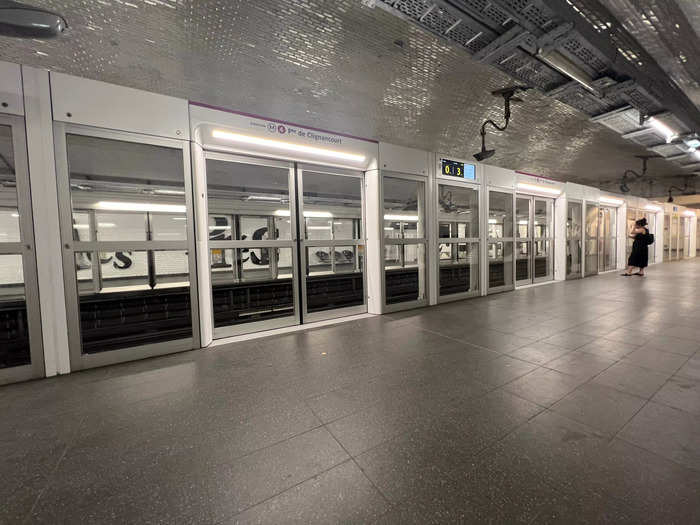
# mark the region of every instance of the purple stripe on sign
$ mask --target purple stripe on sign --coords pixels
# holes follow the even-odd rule
[[[244,112],[236,111],[225,108],[203,103],[193,101],[189,101],[190,106],[191,105],[229,113],[247,117],[260,119],[280,124],[295,126],[309,130],[318,132],[331,134],[357,140],[378,144],[377,140],[365,138],[318,128],[310,127],[291,122],[271,118],[259,115]]]

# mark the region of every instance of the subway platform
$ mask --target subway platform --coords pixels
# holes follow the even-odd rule
[[[102,368],[0,388],[0,473],[0,523],[635,523],[700,523],[700,320],[700,261],[693,260],[651,266],[646,277],[620,277],[618,272],[343,323],[316,329]]]

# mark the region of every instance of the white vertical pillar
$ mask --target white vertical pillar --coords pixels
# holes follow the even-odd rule
[[[626,201],[623,205],[617,208],[616,240],[617,248],[617,269],[624,269],[627,264],[626,250],[627,242],[627,236],[629,232],[627,232],[627,205]]]
[[[213,335],[212,295],[210,269],[210,260],[208,242],[209,227],[208,222],[208,207],[206,181],[206,164],[198,130],[193,133],[192,152],[192,169],[194,198],[193,203],[195,215],[195,235],[197,262],[200,338],[199,345],[205,348],[213,342]]]
[[[381,199],[381,177],[379,169],[373,169],[365,172],[365,199],[366,233],[367,240],[365,257],[368,299],[368,312],[372,314],[381,314],[383,310],[383,297],[382,280],[383,266],[383,254],[381,250],[381,239],[383,235],[383,203]]]
[[[560,196],[555,199],[554,208],[554,279],[558,281],[562,281],[566,279],[566,245],[567,241],[566,234],[568,213],[567,204],[567,196],[565,190]]]
[[[438,292],[439,284],[438,273],[439,259],[438,255],[439,235],[438,212],[438,192],[436,172],[436,155],[433,153],[428,153],[428,178],[426,182],[426,193],[428,202],[426,208],[426,225],[425,232],[427,238],[425,260],[428,282],[428,305],[434,305],[438,303]]]
[[[59,222],[58,197],[54,153],[52,112],[49,73],[35,68],[22,66],[27,142],[38,275],[45,367],[46,377],[70,372],[70,359],[67,329],[66,305],[62,259],[62,247]]]

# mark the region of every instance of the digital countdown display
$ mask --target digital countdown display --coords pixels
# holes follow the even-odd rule
[[[441,169],[443,175],[450,176],[472,180],[476,180],[475,167],[473,164],[464,164],[466,163],[445,159],[441,159]]]

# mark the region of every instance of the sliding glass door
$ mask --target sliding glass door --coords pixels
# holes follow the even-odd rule
[[[585,276],[597,275],[599,271],[599,207],[595,204],[586,204],[585,245]]]
[[[488,200],[488,286],[489,294],[514,289],[514,263],[513,258],[514,246],[514,194],[507,192],[489,189]]]
[[[56,154],[63,253],[72,370],[190,349],[199,345],[197,303],[190,180],[189,142],[56,123],[55,128]]]
[[[0,384],[8,383],[42,376],[44,371],[34,241],[24,123],[21,117],[0,114]]]
[[[571,201],[567,202],[566,259],[566,279],[576,279],[582,277],[582,253],[583,249],[582,240],[583,231],[582,224],[583,214],[581,202]]]

